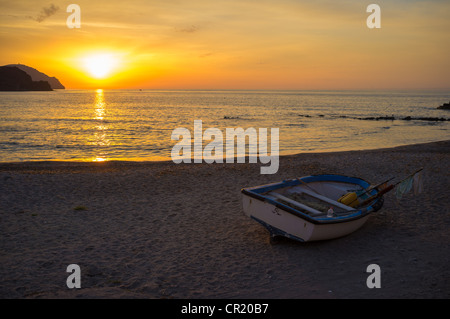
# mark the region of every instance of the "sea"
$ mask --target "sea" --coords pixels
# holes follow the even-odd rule
[[[202,130],[215,127],[225,133],[227,128],[257,129],[267,128],[269,137],[271,128],[279,128],[278,146],[280,155],[304,153],[375,149],[450,139],[450,111],[436,108],[450,101],[450,91],[278,91],[258,90],[254,91],[228,90],[99,90],[56,90],[49,92],[0,92],[0,162],[49,161],[106,161],[111,160],[144,161],[170,160],[172,150],[177,141],[171,138],[176,128],[186,128],[194,135],[194,121],[202,120]],[[208,144],[208,140],[204,140],[203,145]]]

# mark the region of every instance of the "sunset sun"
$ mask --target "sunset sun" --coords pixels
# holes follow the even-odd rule
[[[117,68],[118,64],[118,60],[114,55],[110,54],[96,54],[88,56],[83,59],[83,65],[87,72],[93,77],[99,79],[103,79],[107,77]]]

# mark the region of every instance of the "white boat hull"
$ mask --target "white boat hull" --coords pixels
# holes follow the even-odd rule
[[[260,223],[265,227],[269,229],[271,236],[283,236],[305,242],[332,239],[347,235],[359,229],[368,219],[368,215],[358,219],[337,224],[315,224],[306,220],[293,215],[269,203],[256,200],[249,196],[243,195],[243,209],[246,215]]]

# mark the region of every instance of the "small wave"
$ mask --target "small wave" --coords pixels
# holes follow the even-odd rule
[[[224,116],[223,119],[243,119],[241,117],[237,116]]]
[[[303,123],[288,123],[284,125],[287,127],[307,127],[307,125]]]
[[[258,119],[255,118],[250,117],[252,116],[248,117],[234,116],[224,116],[223,119],[226,120],[237,120],[250,121],[254,121]]]

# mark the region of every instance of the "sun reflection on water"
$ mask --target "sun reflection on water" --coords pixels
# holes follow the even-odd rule
[[[104,122],[106,114],[106,104],[104,98],[104,93],[102,89],[97,89],[96,91],[94,107],[94,115],[93,119],[99,121],[95,128],[96,130],[93,137],[92,145],[95,145],[99,147],[99,154],[92,160],[95,162],[99,162],[106,161],[107,157],[106,153],[102,152],[101,149],[102,146],[109,146],[111,141],[107,138],[107,134],[108,126]]]
[[[105,115],[105,106],[103,90],[102,89],[98,89],[96,90],[95,103],[95,115],[94,119],[97,120],[103,120]]]

